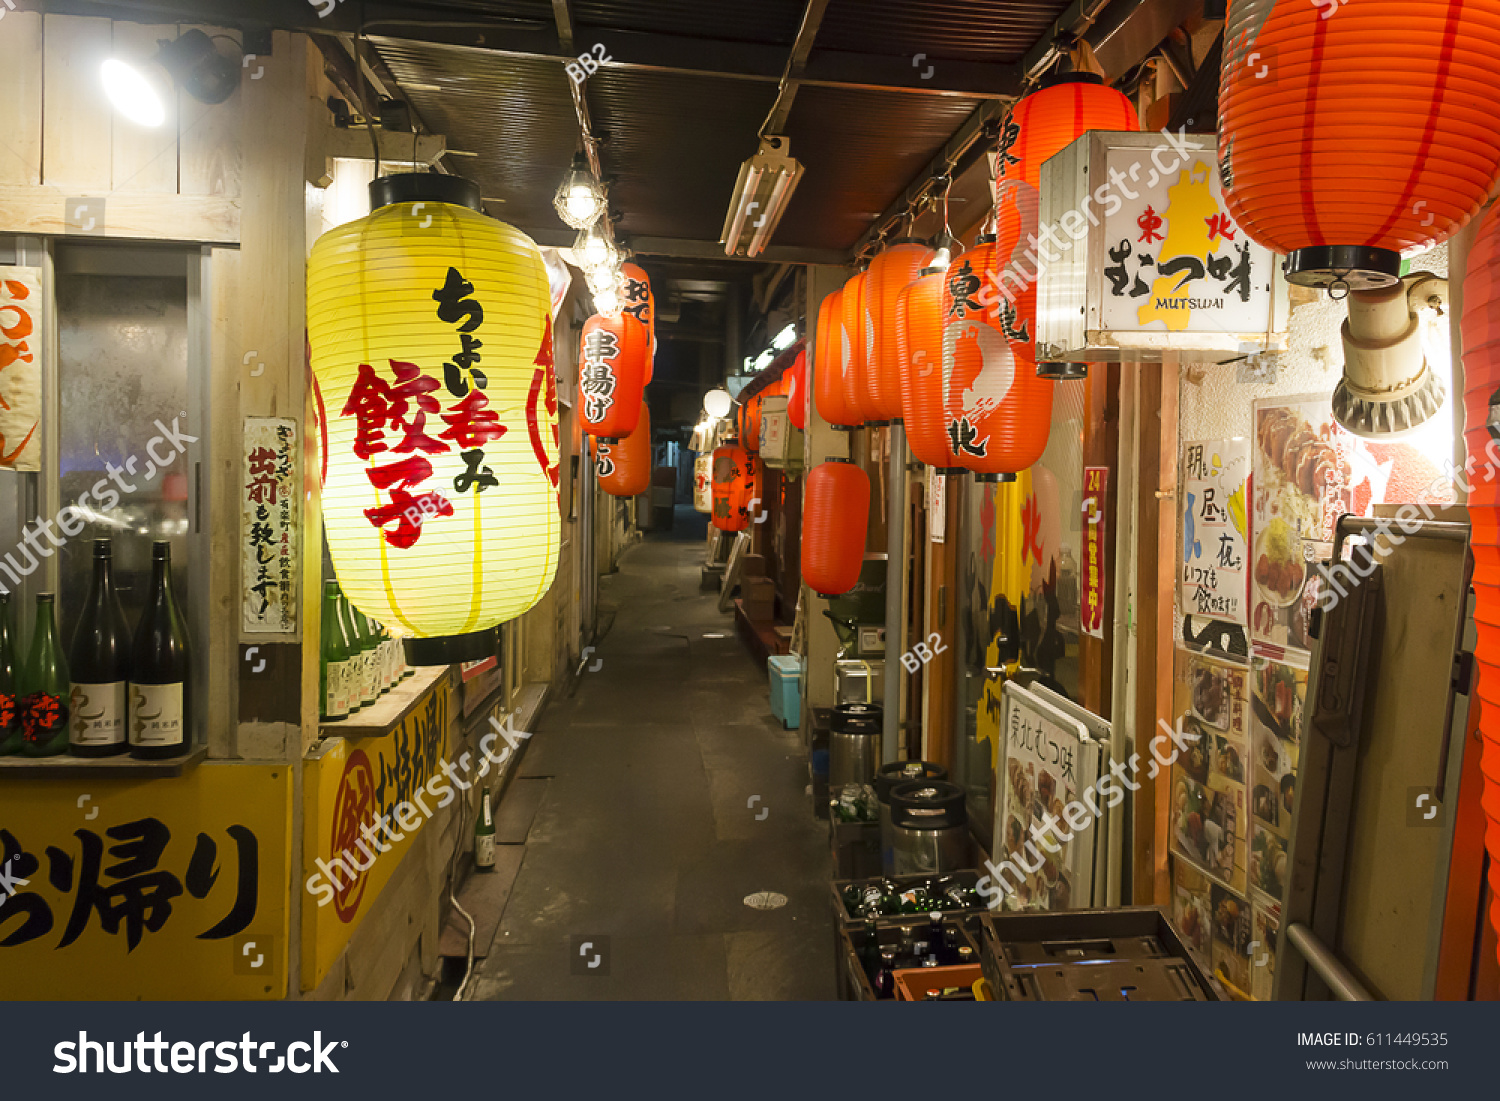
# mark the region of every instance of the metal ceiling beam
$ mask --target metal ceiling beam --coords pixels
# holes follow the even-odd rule
[[[622,242],[637,255],[720,261],[730,263],[746,263],[745,257],[727,257],[719,241],[645,236],[628,236]],[[844,265],[848,259],[843,250],[770,245],[751,263],[824,264]],[[565,228],[553,227],[519,227],[541,247],[571,248],[577,234]]]
[[[570,0],[552,0],[552,6],[556,25],[560,48],[571,55],[576,47],[574,32],[575,21],[571,7]]]
[[[761,134],[780,134],[786,124],[799,87],[799,80],[805,69],[818,30],[831,0],[808,0],[780,81],[777,98],[762,128]]]

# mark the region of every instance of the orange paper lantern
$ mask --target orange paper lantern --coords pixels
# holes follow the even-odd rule
[[[763,405],[767,390],[763,389],[744,402],[740,407],[739,427],[741,446],[751,453],[758,453]]]
[[[1041,164],[1090,130],[1117,131],[1139,131],[1138,114],[1128,98],[1104,84],[1101,77],[1086,73],[1064,73],[1045,78],[1038,89],[1018,100],[1003,128],[999,142],[997,166],[999,180],[1018,179],[1038,188]]]
[[[1285,269],[1289,282],[1325,287],[1341,280],[1353,288],[1389,285],[1399,277],[1400,258],[1448,239],[1479,210],[1500,167],[1500,131],[1495,124],[1495,44],[1500,38],[1500,0],[1362,0],[1327,10],[1327,5],[1281,0],[1231,0],[1225,30],[1220,99],[1220,170],[1228,211],[1253,240],[1288,257]]]
[[[806,370],[806,353],[805,349],[799,351],[791,368],[788,372],[789,380],[787,392],[788,402],[788,417],[792,426],[803,431],[806,425],[807,399]]]
[[[1464,284],[1463,343],[1463,368],[1466,381],[1466,441],[1468,453],[1464,477],[1471,484],[1467,502],[1472,528],[1470,543],[1474,557],[1475,614],[1477,637],[1479,726],[1483,742],[1481,769],[1485,779],[1481,802],[1487,820],[1485,842],[1489,855],[1489,879],[1493,900],[1490,915],[1492,925],[1500,933],[1500,479],[1495,475],[1500,458],[1500,434],[1490,427],[1500,389],[1500,217],[1493,209],[1487,216],[1470,253]]]
[[[715,527],[728,532],[739,532],[748,525],[748,506],[758,493],[758,459],[736,443],[729,443],[713,451],[711,520]]]
[[[871,261],[865,286],[864,308],[870,339],[870,360],[865,373],[868,380],[868,406],[873,412],[873,420],[886,422],[902,419],[901,374],[901,359],[898,349],[896,314],[897,300],[902,290],[915,279],[932,256],[932,250],[926,243],[915,239],[905,238],[894,241]]]
[[[594,436],[613,442],[625,438],[635,429],[643,397],[648,342],[647,329],[629,315],[623,313],[617,316],[593,315],[585,323],[580,344],[579,389],[581,399],[580,417],[584,430]]]
[[[843,287],[825,296],[819,308],[815,333],[813,386],[817,412],[824,421],[835,427],[848,427],[857,423],[847,406],[843,386],[843,362],[846,352],[842,326],[842,309]]]
[[[601,488],[614,497],[632,497],[646,492],[651,485],[652,463],[651,432],[649,406],[643,400],[636,427],[627,438],[616,443],[600,440],[596,442],[596,470]]]
[[[841,302],[841,331],[843,344],[839,364],[841,389],[843,394],[846,419],[843,423],[853,428],[878,418],[871,400],[868,375],[873,334],[868,326],[864,306],[868,272],[860,271],[845,282]]]
[[[622,267],[624,281],[621,314],[632,316],[646,328],[648,340],[644,383],[649,384],[654,376],[654,359],[657,347],[655,303],[649,275],[636,263],[625,263]]]
[[[917,460],[944,473],[962,473],[949,441],[943,404],[943,306],[944,268],[934,267],[921,270],[918,278],[903,289],[896,302],[896,337],[901,369],[901,387],[906,438],[912,454]]]
[[[1042,456],[1050,431],[1053,383],[1036,376],[1030,342],[1022,341],[1012,323],[1001,316],[1000,303],[987,307],[981,304],[980,288],[994,276],[996,247],[994,235],[982,235],[974,247],[957,257],[944,276],[943,396],[946,427],[957,462],[983,481],[1009,481]]]
[[[869,478],[863,469],[844,459],[831,459],[814,468],[807,476],[804,493],[801,540],[801,571],[804,582],[821,595],[829,597],[847,593],[858,581],[863,563],[871,493]]]

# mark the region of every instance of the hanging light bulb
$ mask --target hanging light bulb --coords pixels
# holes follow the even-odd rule
[[[606,209],[607,199],[603,185],[592,174],[586,155],[580,151],[574,156],[570,170],[561,183],[554,197],[554,207],[562,221],[575,228],[586,229],[594,224]]]
[[[620,312],[622,303],[618,289],[611,285],[602,288],[594,293],[593,299],[596,312],[607,317],[617,316]]]
[[[584,271],[613,268],[620,263],[620,254],[607,234],[596,226],[581,230],[575,242],[573,252],[576,261]]]

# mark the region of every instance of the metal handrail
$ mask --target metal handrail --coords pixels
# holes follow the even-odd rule
[[[1371,1001],[1376,1000],[1340,961],[1330,949],[1325,946],[1307,926],[1300,923],[1291,923],[1286,930],[1286,942],[1298,950],[1317,975],[1322,979],[1341,1001]]]

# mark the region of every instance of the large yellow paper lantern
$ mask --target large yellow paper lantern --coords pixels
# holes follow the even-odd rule
[[[372,215],[327,232],[313,247],[308,269],[308,325],[325,458],[323,514],[330,551],[343,591],[359,610],[406,634],[412,664],[442,664],[494,655],[500,624],[530,609],[551,586],[559,551],[557,396],[553,371],[548,278],[538,247],[526,235],[483,214],[477,185],[438,173],[382,177],[371,184]]]

